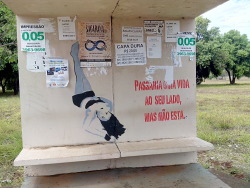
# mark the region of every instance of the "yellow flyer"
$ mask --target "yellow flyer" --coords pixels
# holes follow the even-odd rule
[[[79,52],[79,58],[81,63],[81,67],[98,67],[111,66],[111,26],[110,22],[79,22],[78,25],[78,38],[80,47]]]

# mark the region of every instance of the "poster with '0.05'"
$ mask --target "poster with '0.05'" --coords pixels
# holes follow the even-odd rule
[[[177,56],[195,56],[196,54],[196,34],[195,34],[192,32],[179,32],[177,35]]]
[[[22,24],[20,25],[21,41],[21,51],[34,52],[45,52],[45,34],[44,25],[42,24]]]

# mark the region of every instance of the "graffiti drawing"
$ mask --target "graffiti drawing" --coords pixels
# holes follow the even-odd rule
[[[123,134],[124,134],[126,129],[112,113],[112,102],[105,98],[101,97],[97,97],[92,89],[90,84],[84,73],[80,67],[80,60],[78,56],[79,50],[79,43],[77,42],[72,45],[71,51],[71,55],[73,59],[74,63],[74,67],[76,78],[75,93],[72,97],[73,103],[78,107],[83,107],[85,104],[85,117],[83,123],[85,130],[86,131],[94,135],[102,137],[109,142],[113,136],[116,140]],[[99,125],[94,124],[93,122],[96,118],[99,119],[100,123]]]

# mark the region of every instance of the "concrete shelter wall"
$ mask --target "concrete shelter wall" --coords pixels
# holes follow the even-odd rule
[[[36,73],[26,70],[27,52],[18,51],[19,59],[20,85],[21,108],[23,136],[23,147],[47,147],[52,146],[75,145],[102,142],[103,138],[96,137],[85,132],[83,128],[83,121],[85,112],[83,108],[79,108],[73,105],[72,98],[74,94],[76,78],[75,77],[73,60],[70,54],[72,44],[77,41],[63,41],[58,39],[57,22],[57,18],[54,18],[54,32],[50,33],[46,33],[46,43],[49,43],[50,52],[52,57],[59,57],[68,59],[69,63],[69,85],[65,88],[47,88],[45,73]],[[100,74],[100,70],[94,68],[90,69],[84,68],[85,73],[88,77],[94,91],[100,96],[113,100],[112,83],[112,67],[106,67],[106,74]],[[18,40],[18,46],[20,46],[20,33],[19,28],[21,23],[38,23],[40,17],[23,17],[17,16]],[[99,21],[110,21],[108,18],[98,18]],[[96,18],[92,20],[88,18],[88,21],[97,20]],[[97,119],[95,123],[99,123]]]
[[[114,106],[114,113],[126,129],[126,133],[119,138],[119,142],[147,140],[165,138],[196,137],[195,93],[195,59],[191,60],[187,57],[182,57],[182,67],[174,67],[174,80],[188,80],[190,87],[185,89],[162,90],[150,91],[135,91],[134,86],[135,80],[142,81],[146,81],[145,68],[151,66],[172,66],[171,51],[176,45],[172,43],[166,43],[164,39],[164,31],[162,38],[162,58],[156,59],[147,59],[147,64],[138,66],[127,66],[121,67],[115,65],[115,54],[114,43],[121,43],[122,33],[121,26],[143,27],[143,20],[168,20],[168,18],[136,18],[132,19],[120,18],[112,18],[112,43],[113,47],[112,56],[112,67],[105,67],[106,74],[100,74],[100,70],[95,68],[82,68],[91,84],[92,88],[98,96],[104,97],[112,101]],[[24,147],[42,147],[87,144],[105,142],[103,138],[94,136],[84,131],[83,126],[84,110],[74,106],[72,102],[72,96],[74,93],[75,81],[75,77],[72,57],[70,55],[71,46],[75,41],[58,41],[57,20],[54,16],[54,32],[46,33],[46,41],[49,45],[50,52],[52,57],[61,57],[69,60],[69,85],[65,88],[47,88],[45,84],[45,73],[36,73],[27,71],[26,66],[27,57],[26,52],[19,51],[19,63],[21,98],[22,127],[23,131],[23,143]],[[147,122],[144,121],[144,113],[155,112],[159,112],[163,109],[174,111],[177,110],[183,110],[185,116],[184,120]],[[182,105],[159,105],[145,106],[145,97],[159,95],[177,95],[181,95]],[[19,27],[21,23],[38,23],[40,17],[29,17],[17,16],[18,40],[18,44],[20,47],[20,34]],[[194,31],[194,19],[180,19],[180,31]],[[78,21],[111,21],[111,18],[92,18],[78,17],[76,21],[76,28]],[[154,76],[154,80],[159,80],[164,81],[165,72],[162,70],[158,70]],[[95,119],[93,124],[100,124],[99,120]],[[147,35],[144,32],[144,43]]]
[[[41,1],[27,0],[3,0],[13,11],[17,16],[18,55],[20,83],[21,110],[23,142],[24,149],[17,158],[17,162],[24,164],[26,175],[31,176],[40,176],[114,168],[133,167],[139,167],[195,163],[197,158],[197,150],[213,148],[208,144],[201,145],[200,141],[194,142],[179,142],[179,149],[176,143],[177,138],[196,137],[196,102],[195,93],[196,87],[195,68],[196,58],[187,56],[181,58],[176,56],[176,43],[165,42],[165,27],[161,36],[162,44],[162,57],[157,59],[147,58],[147,65],[116,66],[116,54],[115,43],[122,43],[122,26],[143,27],[144,20],[180,20],[180,31],[195,32],[195,17],[228,0],[170,0],[166,1],[160,0],[71,0],[45,0]],[[79,40],[78,35],[78,21],[93,22],[111,22],[111,28],[112,58],[111,67],[82,68],[96,96],[108,99],[113,103],[113,113],[117,119],[114,118],[112,124],[118,125],[117,120],[123,125],[126,130],[117,140],[111,139],[112,150],[100,143],[107,142],[104,138],[85,131],[86,126],[83,122],[85,117],[86,109],[76,107],[71,100],[75,90],[76,78],[74,68],[74,62],[70,54],[72,45]],[[40,23],[42,21],[47,21],[51,31],[46,31],[46,49],[50,53],[49,57],[64,58],[68,60],[69,76],[69,85],[64,88],[46,88],[46,77],[45,72],[31,72],[27,70],[26,66],[30,52],[21,52],[20,24]],[[76,15],[76,40],[59,40],[57,17],[69,16],[73,19]],[[134,87],[136,82],[146,83],[147,79],[147,71],[153,66],[157,68],[151,75],[154,81],[163,82],[173,78],[175,86],[171,89],[138,90]],[[179,95],[181,103],[155,105],[155,96],[169,97]],[[74,155],[68,146],[83,145],[86,150],[78,152],[81,147],[75,146]],[[98,118],[94,118],[91,125],[103,128]],[[146,104],[147,97],[152,97],[153,101],[150,105]],[[147,46],[147,35],[144,31],[143,41]],[[170,118],[161,119],[159,114],[164,114]],[[54,158],[51,151],[61,154]],[[58,146],[63,146],[67,149],[58,151]],[[154,118],[144,118],[149,114],[153,114]],[[176,118],[176,112],[181,113],[181,118]],[[85,158],[89,160],[79,161],[79,156]],[[67,160],[57,163],[67,155]],[[115,156],[104,158],[107,153]],[[180,87],[179,83],[183,83],[186,87]],[[44,154],[44,149],[51,152]],[[160,142],[168,140],[172,142]],[[95,147],[101,147],[100,151]],[[175,66],[176,61],[180,64]],[[120,158],[116,158],[118,154]]]
[[[115,114],[119,117],[121,122],[126,126],[127,132],[118,141],[122,142],[127,141],[135,141],[156,139],[165,138],[194,137],[196,136],[196,131],[195,96],[196,84],[195,77],[196,63],[195,59],[190,61],[189,57],[182,57],[182,67],[174,67],[174,80],[188,80],[189,82],[190,88],[181,88],[162,90],[135,91],[135,80],[142,81],[146,81],[146,77],[145,70],[151,66],[173,66],[173,61],[171,57],[172,56],[171,51],[177,46],[173,43],[165,43],[165,34],[162,35],[162,58],[151,59],[153,58],[147,58],[147,64],[138,66],[123,66],[118,67],[113,64],[114,90],[114,104]],[[115,18],[112,20],[113,32],[113,43],[122,43],[122,26],[143,27],[143,20],[154,20],[154,18],[148,18],[125,19]],[[145,122],[144,113],[156,112],[157,114],[163,110],[170,111],[174,111],[183,110],[186,119],[180,120]],[[145,99],[148,95],[154,97],[160,95],[169,95],[180,95],[182,103],[181,105],[173,104],[165,105],[145,105]],[[195,26],[194,19],[180,19],[180,31],[195,31]],[[165,70],[157,70],[153,76],[155,81],[164,81],[165,74]],[[146,44],[147,37],[148,35],[144,33],[144,41]],[[159,18],[156,20],[168,20],[168,18]]]

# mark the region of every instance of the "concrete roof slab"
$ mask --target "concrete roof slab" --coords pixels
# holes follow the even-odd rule
[[[112,16],[117,17],[160,17],[158,18],[165,17],[176,19],[185,18],[194,18],[211,9],[227,1],[227,0],[160,0],[69,0],[17,0],[2,0],[15,14],[25,16],[77,16],[90,18],[99,17],[108,17]]]

